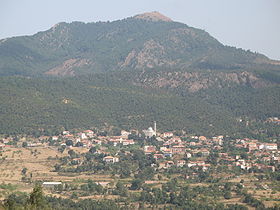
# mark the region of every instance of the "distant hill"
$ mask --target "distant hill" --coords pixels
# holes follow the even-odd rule
[[[156,119],[164,130],[184,129],[194,133],[218,134],[223,133],[242,134],[255,134],[262,130],[261,124],[267,117],[276,116],[280,117],[279,97],[280,71],[280,62],[271,60],[264,55],[224,45],[206,32],[172,20],[157,12],[150,12],[111,22],[81,23],[83,22],[59,23],[50,29],[31,36],[23,36],[0,40],[0,95],[1,107],[0,118],[1,122],[0,133],[19,133],[30,132],[58,127],[73,128],[85,128],[89,126],[109,124],[124,128],[143,128]],[[259,127],[247,127],[240,123],[240,118],[257,123]]]

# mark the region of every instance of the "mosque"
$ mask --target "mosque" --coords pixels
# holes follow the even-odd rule
[[[146,130],[143,130],[143,131],[145,135],[145,136],[150,138],[154,136],[156,136],[156,131],[157,133],[156,128],[156,122],[154,122],[154,128],[150,127]]]

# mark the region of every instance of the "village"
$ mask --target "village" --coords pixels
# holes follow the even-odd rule
[[[250,171],[255,170],[262,170],[275,171],[275,164],[279,164],[280,160],[280,153],[276,142],[260,142],[259,140],[246,138],[233,140],[231,139],[224,140],[228,137],[220,136],[209,137],[201,136],[191,136],[187,135],[177,136],[171,132],[158,133],[156,130],[156,121],[153,128],[149,127],[147,130],[143,130],[141,135],[138,130],[126,131],[122,129],[119,136],[99,136],[92,130],[86,130],[73,134],[68,131],[64,131],[58,136],[42,136],[36,139],[32,138],[32,141],[23,141],[19,142],[15,145],[11,145],[11,138],[2,138],[0,145],[1,150],[12,147],[31,147],[29,148],[56,146],[61,148],[70,149],[74,147],[91,148],[99,148],[94,152],[104,155],[103,161],[106,163],[116,163],[120,161],[117,150],[112,150],[115,152],[109,152],[107,147],[125,148],[133,147],[138,148],[144,151],[145,155],[152,155],[157,164],[153,164],[152,167],[160,169],[166,169],[174,166],[179,167],[189,167],[187,168],[199,167],[204,171],[208,170],[211,166],[211,161],[207,160],[210,154],[215,154],[218,161],[229,167],[239,167],[244,170]],[[75,158],[79,165],[83,163],[83,158]],[[227,152],[225,146],[232,148]],[[144,139],[150,139],[150,143]],[[139,136],[141,140],[139,141]]]
[[[145,191],[147,186],[159,186],[163,187],[174,180],[179,180],[180,185],[209,186],[213,183],[236,183],[250,191],[258,190],[269,191],[271,205],[279,202],[277,198],[279,186],[274,184],[278,179],[274,174],[279,172],[280,152],[276,140],[261,141],[256,139],[243,138],[235,139],[225,135],[209,136],[190,135],[185,132],[158,132],[155,121],[153,127],[143,130],[121,130],[114,135],[109,135],[105,132],[101,132],[94,129],[69,131],[65,130],[58,135],[33,137],[29,136],[13,137],[6,135],[0,140],[1,158],[1,164],[9,162],[10,168],[2,168],[2,178],[4,186],[17,185],[32,186],[39,181],[49,194],[73,198],[92,195],[83,191],[90,182],[94,183],[97,190],[93,194],[105,194],[112,195],[120,182],[133,194],[140,190]],[[229,196],[223,197],[229,202],[242,204],[242,199],[235,200],[241,196],[235,192]],[[260,195],[260,199],[267,199],[267,195]],[[80,185],[76,185],[77,180],[84,180]],[[30,151],[29,158],[25,157]],[[24,163],[27,159],[31,163]],[[10,170],[12,175],[7,175]]]

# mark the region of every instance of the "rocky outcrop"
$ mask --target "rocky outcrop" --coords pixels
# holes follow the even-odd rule
[[[168,58],[165,48],[159,43],[153,40],[148,40],[150,41],[145,42],[142,49],[140,51],[132,50],[127,56],[125,60],[121,66],[124,67],[130,67],[138,69],[143,69],[147,68],[151,69],[152,68],[166,66],[170,66],[176,64],[176,61]]]
[[[257,76],[250,72],[245,71],[241,72],[228,72],[230,73],[222,72],[215,72],[210,71],[206,72],[174,72],[148,73],[146,72],[139,75],[135,79],[133,83],[138,86],[154,88],[162,88],[173,89],[178,88],[183,89],[190,92],[196,92],[200,90],[211,88],[219,88],[235,86],[249,86],[255,88],[259,88],[268,86],[273,84]]]
[[[91,63],[89,60],[85,59],[73,59],[75,58],[64,61],[61,65],[59,65],[51,69],[44,73],[48,75],[63,76],[75,76],[75,68],[77,68],[85,66],[89,66]]]

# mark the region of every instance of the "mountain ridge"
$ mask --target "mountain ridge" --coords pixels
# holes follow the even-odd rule
[[[153,12],[137,15],[126,19],[109,22],[102,22],[90,23],[76,22],[68,23],[62,22],[55,25],[47,31],[39,32],[32,36],[25,36],[12,38],[0,43],[0,75],[24,75],[28,76],[49,74],[54,75],[57,71],[57,75],[70,76],[99,72],[114,71],[118,71],[124,68],[137,69],[165,68],[186,70],[184,69],[242,69],[247,68],[251,65],[261,64],[278,65],[278,61],[273,61],[261,54],[251,52],[226,46],[222,44],[206,32],[202,30],[190,27],[185,24],[171,21],[169,19],[157,12]],[[69,63],[74,60],[83,60],[80,65],[74,62],[72,68]],[[156,21],[148,19],[154,17]],[[58,72],[57,69],[62,69],[62,72]],[[86,62],[86,66],[81,64]]]

